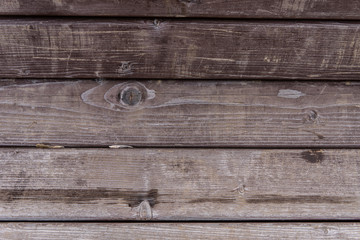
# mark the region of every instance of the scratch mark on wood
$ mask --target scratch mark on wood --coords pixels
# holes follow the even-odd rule
[[[319,140],[320,138],[320,140],[325,138],[323,135],[316,132],[312,130],[304,129],[302,129],[302,131],[311,133],[318,137]]]

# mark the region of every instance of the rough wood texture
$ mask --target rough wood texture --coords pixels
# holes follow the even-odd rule
[[[334,22],[314,23],[308,22],[206,21],[169,20],[164,22],[157,20],[85,20],[79,19],[59,20],[30,19],[26,20],[2,19],[0,23],[0,47],[1,51],[0,66],[0,76],[14,78],[157,78],[242,79],[246,78],[259,79],[317,79],[358,80],[360,76],[360,35],[358,23],[338,23]]]
[[[144,220],[226,220],[275,219],[279,220],[294,219],[360,219],[360,150],[243,150],[221,149],[36,149],[2,149],[0,153],[0,168],[2,172],[0,182],[0,220],[127,220],[131,219]]]
[[[76,16],[130,16],[135,17],[153,16],[170,17],[210,17],[233,18],[294,18],[317,19],[360,19],[360,3],[356,0],[347,0],[345,1],[333,0],[234,0],[129,0],[35,0],[31,1],[27,0],[0,0],[0,15],[37,15]]]
[[[4,240],[17,240],[21,239],[36,240],[50,239],[52,240],[75,239],[79,240],[118,239],[156,239],[154,240],[162,239],[166,240],[205,239],[215,240],[222,239],[226,240],[239,239],[287,239],[291,240],[296,239],[358,239],[360,234],[360,227],[359,223],[225,223],[155,223],[157,224],[149,223],[79,223],[0,223],[0,237]]]
[[[172,146],[267,147],[357,147],[360,140],[360,82],[320,82],[214,81],[88,81],[0,80],[0,145],[5,146],[34,146],[39,143],[66,146],[105,146],[116,145],[147,146]]]

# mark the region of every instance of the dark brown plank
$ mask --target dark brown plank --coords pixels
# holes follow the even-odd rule
[[[66,239],[91,240],[106,239],[110,240],[115,239],[158,239],[169,240],[202,239],[218,240],[221,239],[227,240],[240,239],[287,239],[291,240],[300,238],[303,239],[344,239],[357,239],[360,234],[360,227],[359,223],[340,223],[336,222],[334,223],[0,223],[0,237],[4,240],[16,240],[20,239],[37,240],[44,239],[61,240]]]
[[[163,22],[155,20],[54,20],[0,20],[0,76],[14,78],[131,78],[173,78],[180,79],[187,78],[210,79],[317,79],[358,80],[360,76],[360,41],[359,23],[337,23],[333,22],[321,23],[289,22],[202,21],[170,20]]]
[[[357,147],[360,140],[360,82],[315,82],[305,81],[301,82],[233,81],[118,81],[88,81],[0,80],[0,145],[5,146],[34,146],[39,143],[66,146],[103,146],[118,145],[145,146],[174,146],[285,147]]]
[[[235,0],[131,0],[35,0],[31,1],[25,0],[0,0],[0,15],[23,15],[80,16],[121,16],[142,17],[146,16],[151,17],[209,17],[234,18],[282,18],[329,19],[360,19],[360,3],[356,0],[348,0],[344,1],[334,0],[243,0],[241,1]]]
[[[1,171],[0,186],[0,220],[220,220],[266,220],[355,219],[360,219],[360,150],[246,150],[218,149],[60,149],[9,149],[3,148],[0,152],[0,167]]]

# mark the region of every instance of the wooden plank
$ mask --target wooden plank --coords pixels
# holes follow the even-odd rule
[[[245,147],[357,147],[360,140],[360,82],[314,82],[306,81],[300,82],[232,81],[90,81],[0,80],[0,146],[34,146],[39,143],[75,147],[122,145],[139,146],[188,146]]]
[[[360,42],[356,39],[360,38],[359,24],[330,22],[320,23],[301,22],[221,21],[206,21],[168,20],[164,22],[157,20],[97,20],[75,19],[66,20],[2,19],[0,23],[0,47],[1,51],[0,66],[0,77],[5,78],[99,78],[166,78],[229,79],[315,79],[358,80],[360,75]]]
[[[229,220],[263,220],[356,219],[360,218],[360,150],[326,150],[322,149],[280,150],[183,149],[34,149],[3,148],[0,153],[0,167],[1,171],[0,186],[0,220]]]
[[[215,240],[222,239],[226,240],[237,239],[320,239],[358,239],[360,232],[360,227],[359,223],[339,223],[334,223],[0,223],[0,235],[1,239],[7,240],[30,239],[28,240],[50,239],[54,240],[73,239],[83,240],[102,239],[162,239],[166,240],[193,239],[211,239]]]
[[[248,0],[229,0],[225,1],[221,0],[125,0],[118,1],[114,0],[35,0],[31,1],[25,0],[0,0],[0,15],[18,15],[83,16],[100,16],[161,17],[200,17],[241,18],[280,18],[331,19],[360,19],[360,5],[359,1],[353,0],[342,1],[334,0]]]

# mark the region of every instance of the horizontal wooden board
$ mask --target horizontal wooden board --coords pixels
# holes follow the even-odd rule
[[[326,150],[322,149],[280,150],[187,149],[66,149],[2,148],[0,152],[0,220],[254,220],[268,220],[353,219],[360,220],[360,150]]]
[[[360,140],[360,82],[328,82],[222,81],[90,81],[0,80],[0,146],[34,146],[38,144],[46,144],[75,147],[120,145],[141,146],[190,146],[249,147],[358,147]]]
[[[0,0],[0,15],[16,15],[79,16],[96,16],[155,17],[209,17],[232,18],[283,18],[329,19],[360,19],[360,3],[356,0],[348,0],[344,1],[334,0],[243,0],[241,1],[235,0],[131,0],[35,0],[31,1],[25,0]]]
[[[16,240],[25,238],[31,240],[50,239],[54,240],[73,239],[83,240],[114,239],[162,239],[166,240],[205,239],[215,240],[222,239],[226,240],[239,239],[310,239],[358,239],[360,232],[360,227],[359,223],[0,223],[0,237],[4,240]]]
[[[359,23],[315,22],[226,21],[152,20],[117,20],[55,19],[51,20],[37,19],[2,19],[0,23],[0,77],[19,78],[143,78],[182,79],[186,78],[199,79],[317,79],[358,80],[360,76],[360,40]]]

